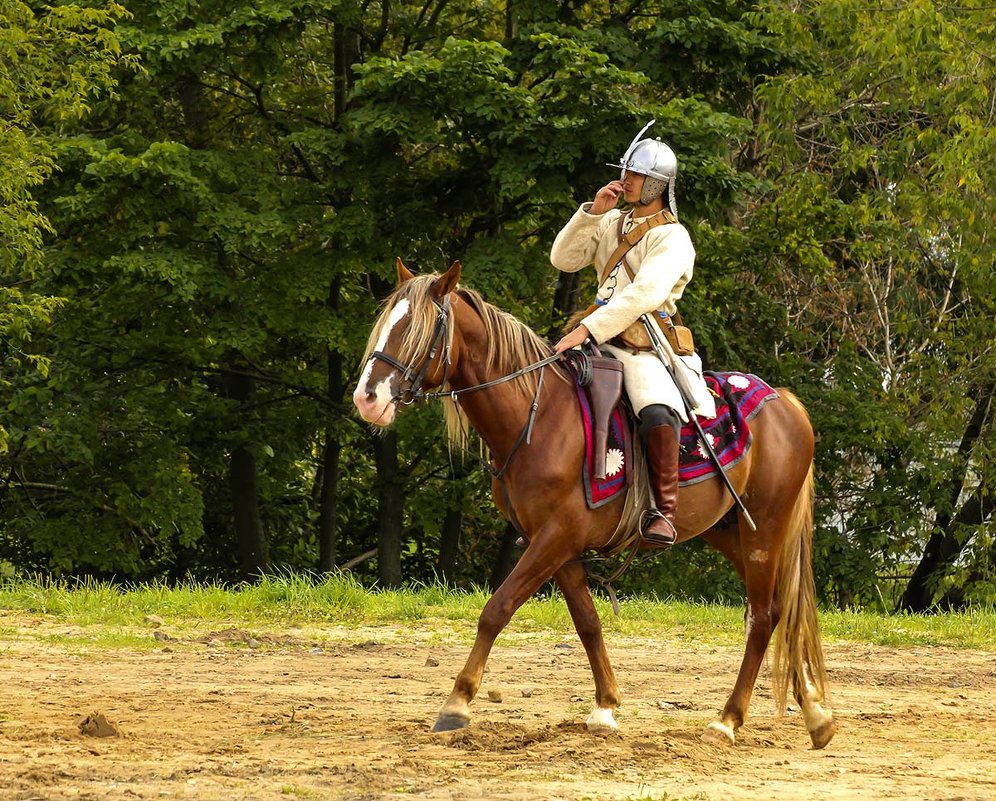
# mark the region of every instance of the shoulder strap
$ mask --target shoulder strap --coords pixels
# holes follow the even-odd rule
[[[648,218],[625,235],[621,234],[625,221],[625,215],[620,215],[617,231],[618,246],[612,254],[607,262],[602,276],[600,276],[599,285],[603,282],[610,270],[622,260],[631,282],[635,279],[635,274],[625,258],[627,254],[643,237],[650,229],[661,225],[677,223],[677,219],[668,209],[662,210]]]

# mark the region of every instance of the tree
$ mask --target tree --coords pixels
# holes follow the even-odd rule
[[[18,0],[2,0],[0,12],[5,24],[0,29],[0,234],[0,389],[9,390],[16,376],[25,374],[44,377],[48,362],[46,355],[31,349],[33,331],[49,322],[61,299],[23,288],[40,263],[42,238],[51,228],[32,193],[54,170],[51,149],[41,129],[61,130],[86,116],[94,100],[113,90],[112,70],[123,61],[114,26],[126,13],[120,5],[109,3],[101,9],[64,5],[39,11]],[[7,452],[9,433],[0,419],[0,453]],[[8,476],[5,487],[10,488],[13,476]]]
[[[809,374],[804,390],[821,435],[819,458],[826,501],[821,540],[824,580],[837,587],[839,601],[874,602],[879,580],[902,574],[914,551],[929,545],[901,604],[904,608],[925,609],[924,574],[948,569],[960,548],[976,537],[984,559],[992,531],[988,502],[996,478],[988,468],[992,434],[987,395],[996,364],[988,344],[993,338],[991,218],[996,210],[987,188],[994,174],[992,102],[996,85],[991,46],[992,19],[986,11],[916,2],[881,13],[853,2],[817,2],[789,14],[782,4],[771,4],[762,14],[770,28],[802,51],[806,68],[767,80],[756,93],[757,144],[750,150],[760,176],[771,180],[771,191],[756,199],[745,218],[747,270],[784,310],[796,333],[775,346],[804,356],[787,363]]]
[[[649,118],[680,155],[679,209],[697,247],[696,276],[681,303],[709,367],[752,370],[803,395],[819,433],[818,578],[825,596],[843,604],[898,600],[909,572],[921,606],[965,588],[968,601],[991,592],[993,448],[991,409],[993,317],[991,219],[993,70],[985,11],[915,2],[875,14],[852,0],[607,4],[436,2],[425,4],[269,0],[261,5],[143,0],[97,24],[94,11],[76,11],[108,67],[82,67],[80,29],[54,48],[51,63],[82,71],[102,87],[87,121],[24,112],[29,144],[51,160],[25,184],[5,183],[22,204],[4,238],[45,258],[8,260],[4,316],[8,503],[17,505],[0,523],[0,555],[23,566],[116,575],[249,577],[277,565],[329,569],[351,562],[364,581],[446,580],[482,584],[515,558],[483,472],[444,450],[437,412],[404,415],[393,435],[375,440],[350,411],[348,392],[380,299],[390,290],[395,255],[422,272],[462,259],[467,282],[496,304],[551,335],[594,288],[591,275],[558,275],[547,266],[550,241],[576,206],[606,180],[607,168]],[[732,597],[733,576],[716,555],[695,546],[638,568],[626,586]],[[126,55],[113,54],[110,18]]]
[[[100,106],[98,127],[58,140],[62,177],[44,196],[58,228],[40,286],[57,287],[70,301],[47,345],[60,357],[43,406],[26,395],[21,430],[43,412],[48,459],[31,457],[31,474],[71,490],[46,501],[19,534],[64,567],[133,572],[214,560],[247,576],[289,553],[330,566],[335,548],[331,520],[365,540],[371,518],[336,511],[351,502],[337,476],[344,461],[373,468],[373,452],[344,407],[342,395],[395,254],[401,253],[426,269],[459,254],[472,269],[473,283],[500,304],[533,321],[547,319],[545,253],[548,237],[570,208],[570,183],[593,185],[601,163],[621,149],[641,115],[632,93],[646,78],[612,64],[598,45],[599,14],[551,24],[548,4],[517,7],[513,39],[497,43],[507,21],[503,10],[475,4],[440,6],[427,17],[351,4],[328,6],[290,2],[239,8],[223,16],[211,3],[194,11],[159,2],[137,5],[125,41],[142,59],[142,73],[122,78],[119,100]],[[396,582],[410,532],[401,501],[408,481],[446,459],[439,445],[406,444],[406,449],[433,459],[403,458],[391,438],[377,442],[381,492],[381,581]],[[700,204],[731,191],[721,145],[726,128],[739,124],[700,102],[676,100],[655,109],[677,129],[694,129],[702,150],[688,161],[690,177],[701,176]],[[54,521],[108,516],[105,545],[89,558]],[[431,443],[419,423],[398,431]],[[486,495],[486,481],[475,475],[471,497]],[[415,529],[438,530],[436,522],[424,519]],[[446,34],[463,25],[463,39]]]

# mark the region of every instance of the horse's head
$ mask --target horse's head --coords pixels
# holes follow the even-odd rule
[[[451,358],[453,328],[450,324],[449,294],[458,284],[462,267],[457,260],[444,275],[414,276],[398,258],[397,264],[397,287],[385,303],[383,311],[372,329],[362,361],[362,374],[353,395],[354,404],[364,420],[382,427],[390,426],[394,419],[398,403],[411,403],[421,392],[438,387],[446,381]]]

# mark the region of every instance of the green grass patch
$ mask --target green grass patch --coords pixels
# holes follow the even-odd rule
[[[189,584],[171,587],[162,584],[123,586],[89,580],[71,581],[8,579],[0,581],[0,609],[43,616],[78,627],[118,627],[117,632],[105,632],[100,641],[130,646],[140,641],[128,628],[147,627],[146,616],[157,615],[172,629],[237,626],[253,629],[289,626],[331,626],[360,627],[401,624],[423,632],[470,636],[489,594],[483,591],[459,591],[437,585],[394,590],[367,590],[348,575],[321,577],[287,574],[262,578],[258,583],[234,586]],[[824,611],[821,622],[826,640],[853,641],[900,647],[937,645],[996,650],[996,608],[978,608],[962,614],[912,615],[886,615],[860,611]],[[630,636],[688,640],[740,647],[743,641],[743,608],[645,597],[623,599],[618,618],[606,599],[595,599],[606,630]],[[573,635],[573,627],[564,600],[556,593],[528,601],[516,614],[508,633],[559,637]]]
[[[996,650],[996,608],[974,608],[962,613],[945,613],[926,615],[912,615],[907,613],[892,615],[861,611],[843,611],[829,610],[821,613],[820,618],[824,638],[830,640],[853,641],[889,646],[905,647],[916,646],[944,646],[973,648],[992,651]]]

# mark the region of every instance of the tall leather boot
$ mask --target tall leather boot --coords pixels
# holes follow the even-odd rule
[[[647,434],[647,451],[646,458],[650,476],[650,482],[656,506],[656,512],[650,511],[644,521],[642,532],[643,540],[654,545],[671,546],[677,541],[675,522],[677,509],[678,487],[679,443],[674,431],[668,424],[651,428]]]

